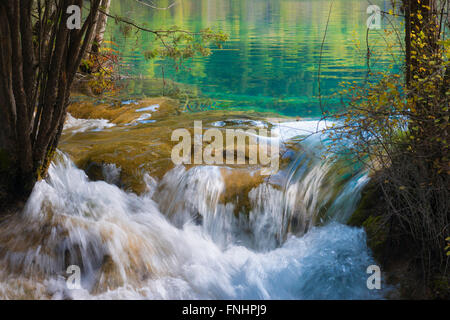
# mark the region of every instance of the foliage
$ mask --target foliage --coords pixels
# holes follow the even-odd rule
[[[144,56],[148,59],[153,59],[158,57],[163,58],[169,58],[173,60],[177,71],[182,65],[183,61],[198,55],[205,57],[212,53],[211,48],[214,44],[217,48],[222,48],[223,43],[228,40],[228,35],[220,31],[216,32],[209,28],[203,29],[197,32],[186,31],[176,26],[160,30],[152,30],[138,24],[129,18],[114,16],[115,23],[120,24],[121,32],[126,36],[130,35],[132,30],[136,30],[136,36],[141,32],[148,32],[152,34],[155,45],[152,49],[144,52]]]
[[[80,70],[86,75],[89,87],[94,95],[99,95],[108,92],[109,94],[113,94],[120,89],[116,84],[117,72],[120,58],[118,51],[112,48],[106,47],[102,47],[94,54],[90,54],[87,58],[82,60]]]
[[[329,147],[329,152],[354,154],[356,161],[361,161],[372,169],[386,200],[386,210],[383,219],[390,233],[390,237],[401,235],[405,243],[414,248],[425,272],[446,265],[446,259],[442,256],[444,235],[449,231],[449,177],[450,173],[449,158],[449,118],[450,76],[448,55],[449,51],[449,40],[443,41],[448,22],[440,17],[440,13],[435,2],[413,0],[416,4],[415,11],[409,13],[407,22],[412,28],[406,30],[405,78],[388,70],[377,73],[368,73],[367,81],[362,85],[346,82],[342,83],[341,100],[347,110],[333,117],[335,125],[328,131],[332,142]],[[402,7],[396,14],[402,14]]]
[[[145,24],[141,25],[129,18],[110,14],[105,11],[99,10],[104,14],[114,19],[114,22],[119,25],[120,32],[126,37],[135,36],[136,38],[142,33],[149,33],[153,35],[151,40],[152,44],[152,49],[142,52],[143,56],[149,60],[160,58],[161,59],[171,59],[177,72],[182,66],[184,61],[195,56],[208,57],[212,52],[211,47],[222,48],[223,43],[228,40],[228,35],[220,31],[215,32],[209,28],[203,29],[198,32],[191,32],[175,26],[166,29],[154,30],[147,28]],[[82,72],[90,74],[89,86],[94,94],[113,93],[120,89],[115,85],[115,81],[119,76],[120,52],[108,46],[101,48],[99,52],[91,53],[87,59],[83,61]],[[109,41],[109,44],[115,44]]]

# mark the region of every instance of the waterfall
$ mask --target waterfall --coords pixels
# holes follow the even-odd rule
[[[342,224],[353,211],[362,187],[368,179],[365,171],[349,169],[345,179],[336,180],[336,162],[321,161],[315,152],[317,141],[306,143],[298,152],[288,152],[284,155],[289,164],[275,175],[260,179],[249,169],[208,166],[198,166],[187,169],[181,165],[171,170],[159,182],[146,175],[147,191],[141,195],[126,192],[114,184],[103,181],[90,181],[84,172],[76,167],[66,155],[60,153],[49,169],[49,179],[38,182],[23,212],[4,219],[0,224],[0,298],[96,299],[368,299],[383,298],[382,292],[368,290],[366,268],[374,263],[366,246],[364,230]],[[70,290],[66,284],[67,268],[73,264],[81,268],[81,288]],[[233,176],[241,176],[244,181],[255,179],[246,195],[232,190],[237,187]],[[110,165],[104,168],[109,182],[114,181],[120,169]]]

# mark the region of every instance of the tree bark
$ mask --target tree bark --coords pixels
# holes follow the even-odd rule
[[[442,47],[439,43],[441,32],[445,27],[445,7],[446,1],[426,0],[402,0],[405,14],[406,77],[411,114],[409,126],[411,131],[412,142],[417,158],[421,160],[430,176],[440,177],[432,174],[438,171],[445,172],[446,154],[447,127],[443,127],[449,112],[443,107],[448,106],[448,97],[446,93],[449,86],[449,71],[444,62]]]
[[[102,0],[90,0],[89,13],[80,29],[68,30],[66,23],[69,17],[67,10],[68,6],[73,5],[83,6],[83,0],[0,0],[0,110],[1,114],[0,123],[0,214],[8,208],[26,200],[30,194],[36,181],[45,176],[60,136],[64,122],[71,85],[88,45],[89,41],[94,33],[99,14],[98,9]]]
[[[100,13],[100,14],[96,27],[95,36],[93,41],[92,46],[90,51],[94,53],[98,52],[104,40],[104,34],[106,30],[106,28],[108,17],[106,14]],[[107,13],[109,13],[110,6],[111,2],[111,0],[102,0],[101,7],[101,9]]]

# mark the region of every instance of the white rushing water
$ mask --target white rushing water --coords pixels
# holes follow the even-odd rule
[[[93,131],[93,132],[97,131],[101,131],[105,129],[114,127],[116,125],[105,119],[83,119],[75,118],[68,112],[64,126],[64,130],[73,134],[83,132]]]
[[[377,299],[383,297],[383,291],[367,289],[367,267],[374,264],[366,244],[364,230],[343,225],[356,207],[360,191],[368,180],[366,173],[318,158],[319,139],[309,139],[299,151],[288,150],[284,155],[289,164],[284,169],[252,186],[248,194],[238,193],[232,197],[224,198],[228,191],[226,176],[231,175],[254,174],[250,169],[203,166],[187,169],[179,165],[168,172],[160,182],[145,174],[147,191],[139,196],[119,189],[120,169],[113,164],[105,164],[102,172],[106,181],[90,181],[84,172],[76,167],[62,152],[50,167],[48,180],[38,182],[23,212],[0,222],[0,298],[99,299]],[[69,289],[66,282],[68,277],[67,268],[73,265],[81,267],[81,289]],[[282,126],[278,126],[279,133],[286,135]],[[246,197],[246,205],[242,205],[242,197]]]
[[[283,225],[281,208],[312,210],[317,204],[296,207],[292,196],[305,186],[300,183],[288,192],[291,203],[284,204],[282,192],[264,183],[250,192],[253,208],[247,220],[233,216],[232,204],[220,204],[218,199],[225,185],[217,167],[197,167],[188,171],[179,167],[169,172],[160,184],[157,193],[164,210],[150,197],[155,191],[155,183],[150,178],[148,193],[141,196],[127,193],[115,186],[102,181],[93,182],[66,157],[62,156],[50,168],[48,180],[37,184],[24,212],[0,225],[0,297],[5,298],[29,297],[66,298],[126,299],[135,298],[158,299],[355,299],[380,298],[382,293],[368,290],[366,268],[373,263],[367,249],[363,230],[346,226],[333,220],[322,226],[308,225],[308,232],[289,233]],[[69,290],[66,285],[66,268],[70,265],[81,266],[83,289]],[[192,216],[194,212],[202,217],[201,221]],[[317,167],[308,174],[317,176]],[[310,178],[300,181],[308,185]],[[163,197],[171,206],[164,205]]]

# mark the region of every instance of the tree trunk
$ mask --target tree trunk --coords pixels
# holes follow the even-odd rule
[[[70,88],[88,44],[85,40],[91,38],[98,18],[98,10],[101,0],[91,0],[89,12],[80,30],[69,30],[66,23],[70,15],[66,12],[69,5],[77,5],[81,8],[84,0],[0,0],[0,144],[0,214],[6,211],[9,206],[13,207],[27,199],[36,181],[45,176],[59,139],[65,119]]]
[[[410,69],[411,63],[411,13],[410,2],[408,1],[404,1],[405,24],[405,78],[406,86],[409,87],[411,82],[411,67]]]
[[[108,17],[106,14],[100,13],[100,15],[97,22],[94,40],[93,41],[92,46],[90,51],[97,54],[104,40],[104,34],[106,30],[106,28]],[[110,5],[111,4],[111,0],[102,0],[101,7],[101,8],[104,12],[109,13]]]

